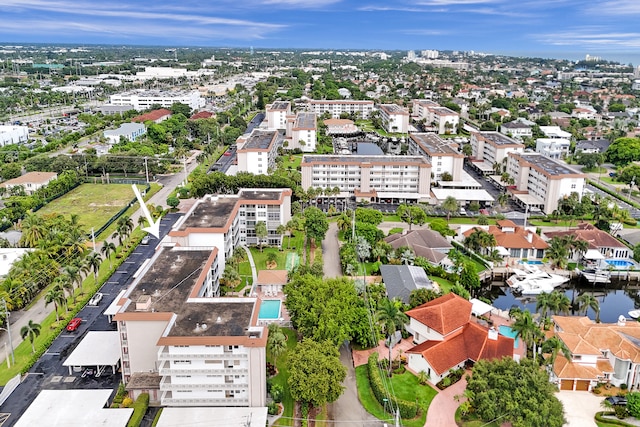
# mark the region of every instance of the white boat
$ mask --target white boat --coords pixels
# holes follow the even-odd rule
[[[628,312],[628,313],[631,318],[636,319],[639,317],[640,317],[640,310],[632,310]]]
[[[516,269],[513,270],[514,274],[507,280],[507,284],[515,291],[520,293],[523,295],[536,295],[544,292],[548,293],[552,292],[555,288],[568,281],[570,278],[554,274],[535,268],[528,267],[529,272]]]
[[[609,271],[600,269],[588,269],[580,270],[576,268],[576,273],[581,276],[585,278],[588,282],[593,284],[600,283],[611,283],[610,273]]]

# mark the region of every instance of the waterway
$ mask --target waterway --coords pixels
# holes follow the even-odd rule
[[[615,323],[620,315],[629,318],[628,311],[640,308],[640,289],[638,282],[628,283],[624,281],[616,281],[609,284],[593,286],[582,280],[574,280],[556,289],[564,291],[565,295],[573,302],[583,293],[592,293],[600,303],[600,321],[607,323]],[[491,290],[483,295],[491,300],[494,307],[507,311],[513,307],[519,307],[535,313],[536,305],[536,296],[523,297],[514,295],[506,284],[493,282]],[[587,312],[588,317],[595,320],[595,312],[591,308]],[[573,310],[569,315],[583,315],[583,311]]]

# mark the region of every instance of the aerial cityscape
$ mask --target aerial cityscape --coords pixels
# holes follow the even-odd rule
[[[0,6],[0,355],[0,426],[27,426],[427,426],[635,426],[640,420],[640,41],[636,26],[640,5],[628,0],[571,1],[427,0],[412,2],[285,0],[220,1],[204,9],[197,3],[9,1]]]

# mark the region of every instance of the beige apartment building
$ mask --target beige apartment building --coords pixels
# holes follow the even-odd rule
[[[509,153],[520,153],[524,152],[525,145],[516,140],[498,132],[491,131],[471,132],[470,142],[472,149],[472,164],[486,175],[496,174],[494,168],[494,164],[503,164]]]
[[[464,161],[464,155],[458,151],[457,144],[444,140],[434,133],[413,133],[409,135],[408,146],[408,154],[413,155],[424,156],[432,166],[433,178],[437,181],[441,180],[443,174],[447,173],[451,175],[454,181],[460,181],[462,177]]]
[[[459,122],[459,114],[449,108],[440,106],[439,104],[433,101],[424,99],[413,100],[412,103],[413,116],[418,120],[425,120],[425,126],[436,128],[438,134],[456,133]]]
[[[404,108],[395,104],[380,104],[378,106],[383,126],[388,133],[408,133],[409,129],[409,112]]]
[[[332,118],[340,118],[341,113],[354,114],[363,119],[368,119],[374,108],[374,102],[367,100],[350,100],[311,100],[308,105],[309,111],[313,112],[321,116],[326,112],[330,113]]]

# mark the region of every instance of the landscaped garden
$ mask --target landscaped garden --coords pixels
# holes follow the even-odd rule
[[[296,332],[290,329],[284,328],[282,330],[286,337],[286,349],[275,358],[272,351],[269,351],[267,358],[267,363],[275,365],[277,374],[267,380],[269,385],[267,386],[270,390],[274,387],[279,387],[282,391],[281,403],[284,408],[282,416],[275,425],[278,426],[293,426],[293,416],[295,403],[290,393],[288,384],[289,374],[289,357],[295,349],[297,342]]]

